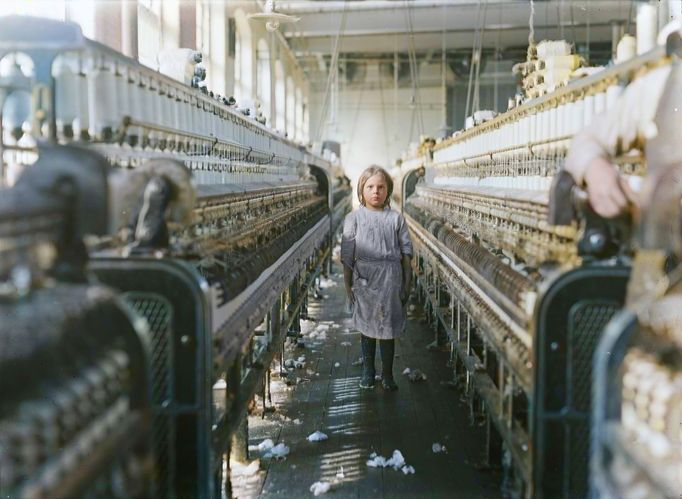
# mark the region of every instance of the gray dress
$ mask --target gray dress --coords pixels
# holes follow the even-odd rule
[[[402,285],[402,272],[401,261],[402,255],[413,255],[413,249],[405,220],[401,214],[387,207],[382,211],[375,211],[360,205],[359,209],[348,214],[345,219],[341,247],[341,262],[353,270],[352,288],[355,298],[353,310],[353,324],[355,328],[368,337],[380,339],[394,339],[404,330],[406,319],[405,310],[400,300],[400,293]]]

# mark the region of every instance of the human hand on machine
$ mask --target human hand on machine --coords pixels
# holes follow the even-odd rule
[[[635,194],[625,180],[607,159],[598,157],[592,160],[585,173],[584,179],[590,205],[597,214],[605,218],[613,218],[627,211],[630,205],[636,203]]]

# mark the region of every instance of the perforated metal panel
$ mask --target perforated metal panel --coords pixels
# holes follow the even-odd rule
[[[606,324],[623,305],[628,272],[626,267],[595,265],[576,269],[559,277],[543,296],[538,310],[536,335],[534,339],[534,360],[537,367],[534,373],[532,420],[534,498],[587,498],[590,445],[590,412],[592,392],[592,366],[593,356]]]
[[[602,332],[607,323],[620,308],[617,304],[598,302],[579,302],[570,310],[568,330],[572,361],[570,365],[571,397],[570,405],[573,411],[580,414],[589,414],[591,403],[592,381],[592,360],[595,349]],[[588,473],[587,461],[589,456],[589,421],[581,420],[569,425],[567,434],[568,438],[567,446],[570,475],[570,481],[574,484],[570,489],[577,492],[582,496],[587,495]]]
[[[173,337],[172,333],[173,319],[173,310],[171,304],[163,297],[154,293],[144,293],[128,292],[123,295],[124,300],[138,313],[146,319],[148,323],[152,340],[152,363],[151,367],[152,375],[152,401],[154,409],[154,418],[152,431],[157,465],[157,497],[163,498],[172,497],[173,485],[175,473],[174,465],[175,433],[175,423],[173,415],[169,410],[173,395]]]
[[[569,340],[573,358],[572,367],[573,384],[572,395],[572,405],[575,410],[582,412],[589,411],[590,407],[592,380],[592,358],[601,333],[608,322],[621,307],[612,303],[586,303],[582,302],[573,307],[569,315]]]

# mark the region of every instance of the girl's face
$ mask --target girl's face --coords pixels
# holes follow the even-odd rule
[[[368,178],[363,189],[363,197],[366,207],[376,210],[383,210],[384,205],[387,197],[388,191],[386,182],[383,174],[378,173]]]

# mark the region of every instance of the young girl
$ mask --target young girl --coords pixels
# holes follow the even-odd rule
[[[398,388],[394,380],[392,370],[396,336],[404,330],[406,319],[405,307],[410,290],[412,278],[410,262],[413,251],[405,220],[401,214],[390,209],[390,198],[393,187],[392,179],[383,168],[372,166],[364,171],[358,180],[357,193],[361,205],[359,209],[348,214],[345,219],[341,247],[341,260],[344,266],[344,279],[348,299],[353,309],[353,326],[362,333],[361,342],[363,361],[363,371],[360,387],[369,389],[374,387],[376,340],[379,340],[382,365],[382,385],[385,390],[394,390]]]

